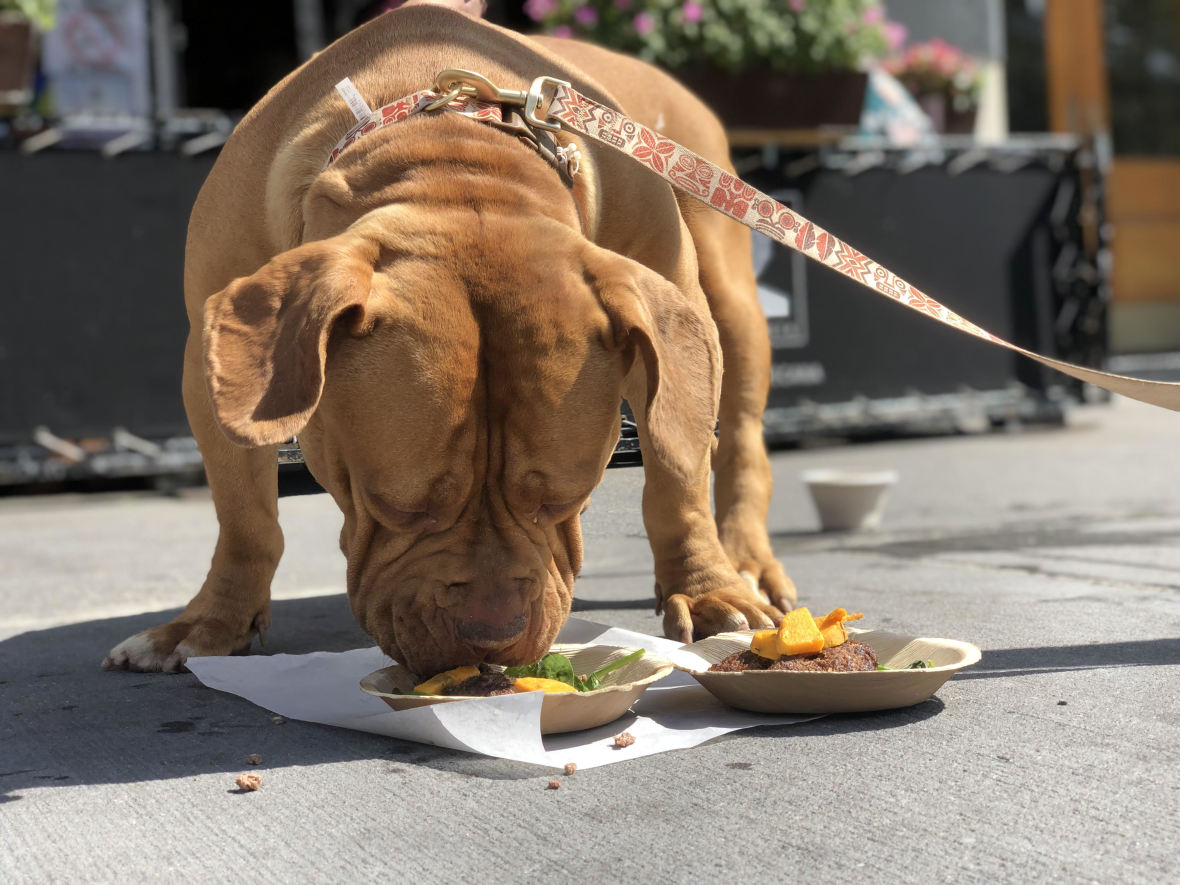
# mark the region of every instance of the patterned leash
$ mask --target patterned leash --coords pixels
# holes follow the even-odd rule
[[[980,339],[1021,354],[1072,377],[1145,403],[1180,411],[1180,384],[1139,379],[1086,368],[1039,354],[1013,344],[973,324],[818,225],[711,162],[624,115],[577,92],[569,83],[549,77],[537,78],[528,91],[499,90],[480,74],[451,68],[439,74],[433,91],[414,94],[372,113],[370,120],[363,120],[336,146],[329,163],[347,146],[374,129],[424,110],[445,109],[483,120],[493,113],[488,106],[504,105],[524,107],[527,124],[552,132],[563,127],[624,153],[678,189],[773,240],[922,315]],[[543,117],[539,112],[549,99]]]

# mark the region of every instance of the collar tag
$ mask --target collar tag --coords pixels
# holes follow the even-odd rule
[[[336,84],[335,88],[353,113],[358,122],[366,122],[370,120],[373,113],[350,79],[346,77]]]

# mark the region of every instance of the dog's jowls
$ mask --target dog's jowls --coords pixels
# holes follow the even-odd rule
[[[638,62],[574,42],[523,38],[449,10],[420,7],[391,12],[343,38],[279,84],[239,125],[199,195],[190,224],[184,276],[191,331],[185,357],[184,399],[204,459],[221,532],[206,583],[176,620],[130,638],[113,650],[104,665],[146,670],[179,668],[187,656],[241,651],[269,624],[269,584],[284,547],[277,517],[275,445],[297,433],[310,470],[341,507],[349,600],[355,616],[385,652],[422,674],[477,661],[528,663],[546,650],[568,614],[582,553],[579,517],[614,448],[621,396],[634,405],[644,454],[643,514],[654,556],[657,605],[673,638],[770,623],[794,601],[794,589],[773,556],[765,528],[771,481],[760,425],[769,379],[769,345],[757,301],[746,231],[727,219],[679,201],[665,184],[620,156],[561,132],[559,142],[575,142],[584,156],[572,188],[539,153],[509,133],[446,113],[422,114],[369,135],[322,172],[327,154],[352,120],[332,86],[347,75],[374,107],[425,87],[443,67],[468,68],[515,88],[542,74],[561,76],[598,100],[613,104],[718,162],[726,163],[725,138],[716,120],[679,85]],[[710,510],[710,469],[715,470],[715,517]]]

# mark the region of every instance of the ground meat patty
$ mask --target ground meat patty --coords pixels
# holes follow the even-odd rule
[[[786,656],[776,661],[772,661],[747,650],[734,653],[709,668],[712,672],[739,672],[753,670],[828,671],[843,672],[876,670],[877,658],[871,647],[855,640],[850,640],[840,645],[811,655]]]
[[[489,671],[470,677],[462,682],[442,690],[442,695],[471,696],[494,696],[514,693],[514,680],[501,672]]]

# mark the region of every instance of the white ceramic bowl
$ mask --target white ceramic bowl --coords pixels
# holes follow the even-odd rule
[[[809,490],[823,531],[856,531],[876,529],[880,526],[888,488],[898,481],[898,472],[890,470],[871,471],[844,469],[816,469],[802,472],[801,477]]]

